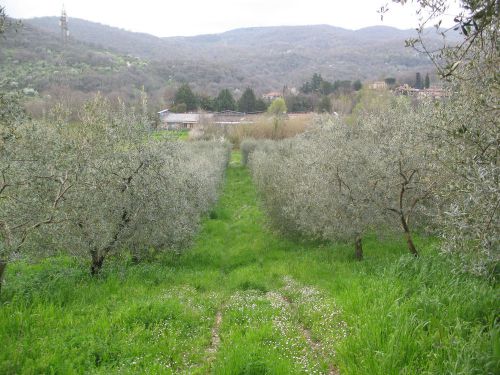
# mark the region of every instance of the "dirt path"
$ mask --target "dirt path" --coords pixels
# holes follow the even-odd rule
[[[221,343],[220,334],[220,329],[222,322],[222,313],[220,309],[216,313],[211,333],[211,341],[210,345],[207,350],[207,357],[208,367],[211,368],[215,359]]]

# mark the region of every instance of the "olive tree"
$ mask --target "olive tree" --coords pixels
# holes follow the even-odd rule
[[[460,62],[449,76],[451,92],[450,100],[442,104],[436,124],[439,145],[444,150],[439,159],[444,167],[452,173],[453,178],[442,192],[448,203],[448,209],[443,211],[442,222],[444,243],[443,250],[460,255],[467,261],[461,263],[475,273],[492,274],[500,259],[500,131],[498,93],[499,81],[498,68],[500,61],[498,50],[498,38],[500,6],[498,1],[489,1],[478,2],[465,1],[465,11],[459,20],[464,39],[463,46],[455,50],[445,51],[448,64]]]
[[[7,15],[4,6],[0,5],[0,34],[3,34],[5,31],[8,20],[7,19]]]
[[[413,240],[412,231],[416,228],[429,228],[439,206],[436,194],[445,177],[433,160],[435,150],[430,135],[425,131],[427,117],[433,115],[433,103],[424,101],[414,105],[405,97],[398,97],[378,109],[361,110],[355,123],[349,126],[329,119],[329,127],[334,135],[321,139],[330,139],[330,146],[319,152],[325,155],[327,165],[336,170],[333,181],[337,181],[339,187],[337,196],[331,195],[344,204],[338,207],[338,212],[349,213],[348,217],[352,227],[387,232],[397,232],[399,227],[403,232],[410,253],[415,256],[419,254]],[[343,195],[340,187],[345,186]]]
[[[143,138],[148,134],[139,119],[130,114],[123,116],[111,113],[104,99],[98,97],[87,104],[81,116],[81,124],[74,134],[79,141],[67,154],[79,167],[80,173],[78,183],[70,193],[65,207],[68,217],[59,237],[61,247],[66,247],[77,253],[85,252],[91,256],[91,274],[97,274],[100,270],[107,254],[124,245],[125,240],[131,235],[129,224],[136,216],[142,202],[137,199],[137,191],[141,189],[139,177],[149,165],[149,154],[145,152],[146,145]]]
[[[42,167],[40,161],[44,155],[40,153],[40,142],[28,129],[19,127],[20,122],[27,117],[19,102],[19,96],[1,92],[0,97],[0,239],[0,290],[3,282],[3,277],[7,264],[19,251],[30,235],[44,225],[49,225],[56,221],[54,213],[67,189],[66,182],[68,178],[61,178],[52,169],[48,171]],[[4,6],[0,5],[0,35],[4,33],[9,23]],[[43,191],[52,193],[48,206],[40,203],[36,196]],[[47,212],[46,207],[52,207],[52,212]]]
[[[80,256],[87,254],[91,257],[91,274],[99,274],[107,255],[130,248],[136,255],[146,248],[170,248],[184,245],[193,237],[201,216],[214,203],[227,161],[227,146],[220,144],[192,144],[176,142],[157,142],[149,136],[149,124],[142,115],[124,109],[118,113],[110,112],[106,101],[101,98],[97,98],[88,104],[81,116],[82,123],[75,136],[79,141],[71,152],[79,170],[78,184],[69,193],[65,207],[67,217],[60,238],[60,247],[66,247]]]
[[[412,228],[425,223],[437,212],[436,191],[440,179],[432,159],[433,147],[427,134],[423,129],[426,117],[422,115],[433,108],[424,102],[415,109],[406,98],[393,99],[391,104],[377,111],[360,112],[356,124],[347,124],[334,117],[324,116],[319,119],[317,129],[287,141],[275,143],[271,149],[249,143],[250,163],[254,179],[263,196],[266,208],[274,224],[284,232],[297,233],[319,239],[350,241],[355,244],[355,257],[362,260],[362,236],[369,231],[394,232],[403,231],[410,251],[414,256],[418,255],[412,236]]]
[[[436,146],[436,160],[451,177],[440,192],[440,196],[447,204],[440,217],[441,234],[443,238],[443,251],[459,255],[462,259],[462,266],[477,273],[491,274],[500,260],[500,193],[499,189],[500,183],[500,132],[498,104],[499,67],[498,40],[500,6],[498,0],[465,0],[461,2],[459,11],[454,16],[455,28],[444,31],[440,27],[444,18],[449,16],[449,2],[441,0],[415,0],[420,16],[427,13],[428,17],[421,17],[417,37],[407,42],[411,46],[424,52],[431,58],[441,76],[448,85],[448,98],[440,103],[435,116],[429,120],[428,125]],[[444,40],[441,48],[429,48],[424,37],[424,28],[433,24]],[[459,31],[460,35],[458,42],[447,43],[447,33]],[[407,0],[398,0],[394,2],[405,4]]]
[[[26,121],[21,123],[9,123],[10,130],[6,131],[5,123],[0,123],[3,129],[0,147],[0,283],[7,263],[18,257],[31,238],[47,227],[58,226],[67,219],[62,209],[68,193],[75,185],[79,172],[72,164],[62,160],[61,156],[68,150],[67,134],[65,130],[58,126],[44,126],[44,124]]]
[[[463,73],[471,78],[468,85],[459,84],[455,81],[452,87],[456,88],[449,101],[442,103],[435,119],[434,129],[436,142],[441,152],[436,154],[436,158],[451,177],[440,193],[447,204],[441,215],[441,222],[444,252],[457,255],[462,258],[462,266],[476,273],[491,274],[500,258],[500,129],[498,107],[498,93],[492,86],[498,87],[498,74],[492,71],[472,67]]]
[[[246,138],[241,142],[240,149],[242,155],[241,159],[241,163],[246,166],[248,164],[250,156],[254,151],[258,149],[262,150],[274,148],[275,144],[273,141],[264,139],[257,140],[252,138]]]
[[[327,239],[347,241],[354,244],[355,252],[355,259],[363,260],[362,237],[369,231],[382,230],[384,226],[384,217],[373,203],[373,191],[377,181],[372,177],[371,159],[372,155],[370,151],[374,146],[373,139],[365,137],[365,128],[358,126],[349,126],[335,117],[324,116],[318,120],[321,125],[321,131],[311,134],[309,150],[314,157],[306,177],[312,179],[317,186],[314,196],[315,204],[315,211],[324,216],[320,224],[322,228],[322,237]],[[314,226],[314,221],[309,224]]]
[[[99,95],[87,104],[80,113],[80,123],[71,125],[58,116],[36,123],[28,119],[16,120],[17,116],[1,116],[0,171],[0,269],[2,277],[7,262],[27,254],[39,254],[50,249],[66,252],[91,261],[91,274],[99,274],[107,255],[129,250],[139,256],[144,249],[154,248],[158,251],[182,248],[194,237],[201,218],[215,202],[229,157],[229,145],[218,142],[168,142],[155,140],[151,135],[149,122],[145,111],[136,112],[123,106],[118,110],[112,110],[110,104]]]
[[[372,185],[371,198],[374,205],[389,215],[388,220],[396,219],[397,224],[403,231],[410,253],[415,256],[419,255],[412,237],[412,227],[428,227],[438,211],[439,203],[437,196],[438,191],[446,180],[446,173],[439,168],[434,161],[435,147],[433,140],[428,130],[428,118],[432,118],[434,112],[433,103],[423,101],[414,106],[404,97],[394,99],[391,104],[382,111],[371,111],[361,115],[358,126],[363,128],[364,144],[369,145],[364,151],[369,157],[370,172],[367,178],[373,181]]]
[[[323,118],[321,128],[290,140],[276,143],[274,148],[262,148],[258,146],[250,156],[252,173],[257,186],[263,197],[266,209],[273,223],[283,231],[292,234],[299,233],[311,238],[348,241],[354,243],[356,259],[361,260],[363,256],[362,245],[362,237],[367,231],[382,226],[381,215],[375,210],[366,191],[370,182],[365,178],[368,172],[366,159],[371,155],[365,153],[365,145],[358,128],[346,125],[334,118]]]
[[[201,217],[211,208],[217,199],[220,187],[229,158],[229,145],[218,142],[195,142],[189,143],[152,144],[152,156],[149,166],[141,176],[141,196],[136,199],[142,203],[134,221],[130,224],[134,235],[127,241],[127,248],[134,249],[135,257],[141,257],[141,251],[153,248],[158,251],[176,249],[187,246],[193,238],[198,229]]]

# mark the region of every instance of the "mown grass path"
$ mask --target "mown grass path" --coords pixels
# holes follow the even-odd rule
[[[235,153],[227,173],[226,184],[217,206],[205,221],[193,246],[182,254],[167,254],[160,259],[135,265],[118,258],[106,264],[103,275],[97,279],[89,277],[86,266],[67,258],[50,259],[33,265],[19,263],[10,265],[0,300],[0,374],[34,374],[38,373],[155,374],[183,373],[190,374],[297,374],[301,373],[396,374],[494,373],[499,365],[494,324],[497,288],[473,277],[452,275],[447,264],[434,254],[430,242],[418,241],[424,255],[418,261],[407,255],[403,241],[365,239],[365,262],[355,262],[350,245],[299,243],[283,238],[271,230],[261,209],[248,171],[239,164],[239,154]]]
[[[220,304],[215,315],[207,370],[219,373],[334,373],[334,341],[340,339],[345,333],[345,325],[334,302],[315,288],[295,281],[291,275],[294,268],[300,265],[289,261],[291,253],[297,251],[297,245],[285,240],[274,234],[266,227],[265,218],[257,203],[257,196],[247,170],[240,165],[238,154],[234,154],[228,171],[225,189],[218,205],[207,220],[195,245],[182,259],[182,266],[200,271],[197,288],[215,290],[219,293]],[[213,273],[206,278],[207,268],[211,268]],[[331,326],[324,328],[329,321]]]

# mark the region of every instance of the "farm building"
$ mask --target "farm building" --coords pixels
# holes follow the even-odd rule
[[[166,109],[159,112],[158,113],[161,123],[160,128],[165,129],[190,129],[200,123],[200,114],[196,113],[173,113]]]
[[[160,129],[168,130],[181,129],[189,129],[206,124],[227,125],[252,124],[262,113],[253,113],[249,114],[235,111],[228,110],[214,113],[173,113],[166,109],[159,112],[158,113],[160,121]]]
[[[385,81],[375,81],[375,82],[368,84],[368,87],[373,90],[383,90],[387,89],[387,85]]]
[[[444,97],[447,95],[445,90],[440,87],[433,87],[426,89],[419,89],[413,88],[408,85],[403,85],[395,88],[394,92],[399,95],[412,96],[418,98],[426,98],[439,99]]]

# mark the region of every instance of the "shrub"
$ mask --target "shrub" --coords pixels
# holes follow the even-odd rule
[[[313,129],[313,119],[311,114],[293,114],[283,120],[283,122],[276,130],[274,126],[273,119],[267,116],[260,116],[254,115],[253,123],[249,124],[229,125],[225,126],[217,124],[204,124],[202,131],[195,129],[190,132],[190,139],[198,139],[211,140],[226,139],[237,148],[240,147],[241,142],[245,139],[251,138],[258,139],[281,139],[290,138],[309,130]]]
[[[254,139],[250,138],[249,139],[245,139],[241,142],[240,146],[240,150],[242,155],[241,160],[242,165],[247,165],[250,154],[254,152],[259,142]]]

